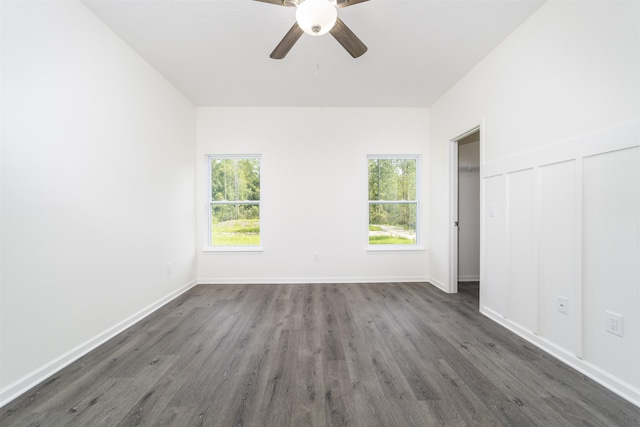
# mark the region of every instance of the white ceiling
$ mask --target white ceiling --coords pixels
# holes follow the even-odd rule
[[[319,37],[303,35],[284,60],[270,60],[269,55],[295,21],[295,9],[249,0],[82,0],[88,7],[117,34],[198,106],[428,107],[503,40],[542,4],[545,0],[374,0],[339,9],[339,17],[370,49],[361,58],[353,59],[329,34]]]

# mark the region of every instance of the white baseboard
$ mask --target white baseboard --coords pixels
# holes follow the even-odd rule
[[[427,281],[442,291],[446,293],[450,293],[449,286],[435,279],[432,278],[428,280]]]
[[[458,276],[458,282],[475,282],[480,281],[480,277],[477,275],[473,275],[475,276]]]
[[[430,281],[426,277],[408,276],[403,277],[297,277],[267,278],[245,277],[199,278],[198,284],[212,285],[223,284],[320,284],[343,283],[390,283],[413,282],[426,282]]]
[[[53,360],[19,379],[0,390],[0,407],[5,405],[88,353],[149,315],[196,285],[198,281],[193,281],[180,288],[155,302],[131,316]]]
[[[591,363],[579,358],[567,350],[560,347],[548,340],[537,335],[491,309],[486,307],[481,307],[480,312],[487,317],[529,342],[558,359],[615,393],[637,406],[640,407],[640,389],[605,371]]]

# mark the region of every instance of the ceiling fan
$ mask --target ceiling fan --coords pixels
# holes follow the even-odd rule
[[[367,51],[367,47],[344,23],[337,15],[337,8],[343,8],[364,2],[369,0],[254,0],[287,7],[296,7],[296,22],[270,55],[271,59],[283,59],[302,35],[306,33],[315,36],[319,36],[329,32],[347,51],[354,58],[358,58]]]

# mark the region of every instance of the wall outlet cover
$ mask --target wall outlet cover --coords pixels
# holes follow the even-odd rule
[[[605,327],[606,331],[621,337],[623,336],[623,316],[609,311],[605,311]]]

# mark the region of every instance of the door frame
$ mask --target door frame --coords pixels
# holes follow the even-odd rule
[[[476,132],[480,132],[480,140],[479,144],[480,154],[480,164],[484,164],[483,141],[483,120],[478,124],[467,128],[468,130],[459,134],[455,137],[449,140],[450,188],[449,192],[450,196],[450,201],[449,224],[450,232],[449,293],[458,293],[458,264],[459,250],[458,246],[459,228],[458,200],[459,194],[458,170],[459,162],[458,155],[459,145],[459,141]],[[482,262],[482,244],[480,250],[480,258]]]

